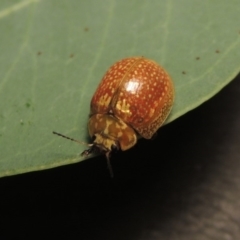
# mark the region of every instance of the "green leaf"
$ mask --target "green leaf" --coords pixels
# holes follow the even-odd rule
[[[101,78],[111,64],[122,58],[130,56],[143,56],[153,59],[161,64],[171,75],[175,84],[176,94],[174,109],[166,122],[170,122],[209,99],[229,82],[238,74],[240,66],[240,13],[240,0],[207,0],[197,1],[185,0],[179,1],[175,0],[163,1],[156,0],[144,1],[112,0],[98,1],[90,0],[86,1],[72,0],[65,1],[53,0],[2,0],[0,4],[0,120],[0,175],[3,176],[50,168],[83,160],[78,154],[86,148],[52,135],[53,130],[78,139],[88,142],[87,124],[90,100]]]

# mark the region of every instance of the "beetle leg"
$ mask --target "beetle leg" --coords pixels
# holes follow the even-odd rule
[[[90,147],[90,148],[83,151],[80,155],[86,157],[91,154],[95,151],[95,147],[94,146]]]
[[[107,162],[108,167],[111,178],[115,177],[114,176],[113,170],[111,165],[110,158],[110,151],[108,152],[106,152],[106,156]]]

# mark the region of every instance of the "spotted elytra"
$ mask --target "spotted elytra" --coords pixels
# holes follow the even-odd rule
[[[84,151],[81,155],[86,156],[95,151],[99,151],[105,154],[107,159],[109,169],[112,176],[112,171],[110,163],[110,154],[112,150],[119,149],[123,151],[130,149],[137,143],[137,139],[141,137],[149,140],[165,121],[171,110],[174,98],[174,89],[172,81],[169,75],[162,67],[152,60],[141,57],[130,57],[119,61],[110,67],[102,79],[97,89],[92,98],[90,108],[90,115],[88,125],[89,134],[92,139],[92,144],[87,144],[90,148]],[[82,143],[79,141],[54,132],[53,133],[69,139],[76,142]]]

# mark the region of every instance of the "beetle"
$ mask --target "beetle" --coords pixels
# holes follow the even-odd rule
[[[174,87],[170,76],[163,68],[154,61],[143,57],[130,57],[121,60],[112,65],[103,77],[91,100],[88,127],[89,134],[92,139],[92,143],[87,145],[91,147],[80,154],[85,157],[93,152],[99,151],[105,154],[106,156],[111,175],[112,171],[110,163],[110,153],[114,150],[120,150],[124,151],[133,147],[139,138],[151,139],[152,137],[162,125],[168,116],[172,108],[174,100]],[[54,132],[53,133],[79,143],[81,142],[58,133]]]

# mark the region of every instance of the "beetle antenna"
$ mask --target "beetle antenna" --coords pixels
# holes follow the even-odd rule
[[[92,146],[94,144],[89,144],[75,139],[68,137],[62,134],[58,133],[54,131],[52,133],[59,136],[67,139],[82,145],[88,146]]]

